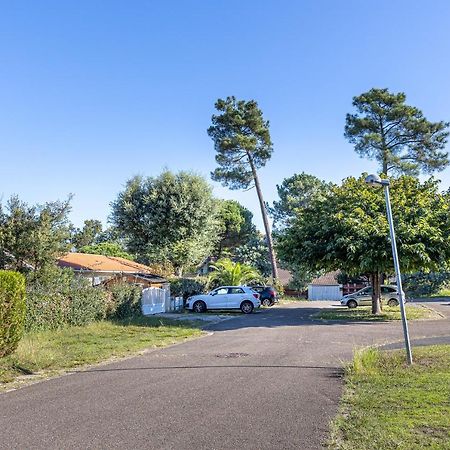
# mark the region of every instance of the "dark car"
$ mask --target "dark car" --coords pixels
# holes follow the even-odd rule
[[[277,294],[274,288],[270,286],[252,286],[252,289],[259,293],[260,297],[261,305],[266,306],[271,306],[275,303],[279,301],[278,300]]]

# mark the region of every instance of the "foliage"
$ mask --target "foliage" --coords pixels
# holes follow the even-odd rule
[[[216,161],[219,166],[212,174],[212,178],[233,189],[248,189],[254,181],[252,166],[256,169],[263,167],[270,158],[273,151],[269,128],[269,122],[264,119],[256,101],[239,101],[233,96],[225,100],[219,99],[214,106],[221,114],[212,116],[212,124],[208,130],[208,135],[213,139],[216,152]]]
[[[264,276],[269,276],[271,273],[271,266],[269,258],[268,259],[269,252],[266,239],[256,233],[247,243],[236,248],[234,254],[233,260],[242,264],[254,267]]]
[[[112,204],[113,209],[111,219],[115,226],[126,240],[128,249],[133,253],[137,254],[140,260],[146,263],[153,262],[160,263],[169,261],[180,275],[184,269],[200,262],[209,255],[217,239],[215,216],[215,203],[212,196],[211,188],[201,176],[186,172],[172,173],[165,170],[160,176],[144,178],[137,176],[127,182],[125,189]]]
[[[218,231],[219,239],[216,252],[218,259],[224,253],[233,254],[236,247],[246,244],[250,239],[256,235],[256,228],[252,222],[253,214],[246,208],[242,206],[239,202],[232,200],[218,200],[219,205],[217,217],[218,221]]]
[[[450,272],[415,272],[417,273],[408,274],[403,276],[403,289],[410,296],[427,296],[436,294],[450,282]]]
[[[109,302],[107,314],[107,318],[122,319],[139,316],[141,313],[141,304],[142,290],[139,286],[126,283],[116,283],[108,287]]]
[[[83,325],[105,318],[108,306],[108,302],[104,291],[100,288],[91,286],[90,280],[75,275],[71,269],[61,269],[54,267],[29,275],[27,281],[27,308],[25,328],[29,331],[52,329],[57,329],[67,325]]]
[[[78,251],[82,253],[94,254],[115,257],[119,257],[130,260],[134,259],[133,255],[127,253],[119,243],[115,242],[104,242],[96,244],[88,245],[81,247]]]
[[[447,140],[449,123],[441,122],[432,123],[427,120],[419,109],[405,104],[406,97],[404,93],[393,94],[386,89],[372,89],[367,92],[353,98],[353,105],[357,110],[358,114],[347,114],[345,130],[345,135],[350,142],[354,144],[356,152],[362,157],[374,159],[380,163],[383,173],[387,174],[389,170],[399,174],[406,174],[417,175],[421,172],[429,173],[442,170],[449,164],[448,153],[443,151]]]
[[[313,270],[342,270],[352,275],[392,272],[393,263],[383,191],[370,188],[364,181],[364,175],[358,179],[351,177],[346,179],[341,186],[333,187],[326,200],[318,199],[298,214],[294,223],[280,236],[278,250],[282,260],[292,265],[306,266]],[[433,270],[444,267],[450,258],[450,226],[448,196],[438,193],[438,182],[432,179],[422,183],[415,178],[404,176],[391,182],[391,200],[399,250],[400,265],[404,274],[426,269]]]
[[[183,297],[184,300],[193,295],[202,294],[206,292],[209,286],[209,279],[206,277],[201,277],[200,276],[193,278],[173,278],[169,279],[171,295],[175,297]]]
[[[273,207],[268,209],[273,218],[275,228],[282,229],[289,225],[291,221],[295,218],[296,214],[300,209],[308,206],[314,198],[323,198],[328,192],[332,185],[312,175],[303,172],[294,175],[288,178],[284,179],[281,185],[277,185],[277,191],[280,200],[273,203]]]
[[[269,129],[269,122],[264,119],[256,101],[252,100],[248,101],[238,100],[234,97],[227,97],[226,100],[220,99],[216,102],[215,107],[220,114],[212,116],[212,124],[208,129],[208,134],[214,142],[218,166],[211,175],[213,179],[232,189],[248,189],[254,186],[256,189],[263,219],[271,264],[273,277],[277,279],[277,268],[270,227],[257,172],[259,168],[263,167],[272,155],[273,149]]]
[[[311,281],[325,273],[321,270],[311,270],[307,267],[301,266],[296,266],[294,267],[290,267],[289,269],[292,275],[292,279],[289,283],[288,287],[298,291],[302,291],[306,290]]]
[[[26,307],[25,302],[25,279],[22,274],[15,272],[2,270],[0,273],[0,358],[12,353],[16,348],[23,334]]]
[[[220,260],[210,267],[215,270],[209,274],[210,281],[215,285],[219,285],[236,286],[253,282],[260,282],[262,278],[260,273],[253,267],[231,261],[230,259],[225,258]]]
[[[96,243],[96,239],[101,235],[102,231],[102,225],[101,221],[97,220],[90,219],[84,221],[84,225],[82,229],[77,228],[72,231],[72,235],[71,240],[74,247],[79,251],[83,247],[90,246]]]
[[[39,270],[49,264],[53,264],[55,259],[70,250],[68,214],[70,210],[70,199],[64,202],[57,201],[40,205],[30,206],[23,202],[16,196],[11,196],[4,209],[0,203],[0,267],[7,267],[18,271]]]

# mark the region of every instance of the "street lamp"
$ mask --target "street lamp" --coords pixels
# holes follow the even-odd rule
[[[392,214],[389,191],[390,182],[386,179],[381,179],[381,177],[377,175],[371,174],[366,177],[365,182],[372,187],[384,187],[386,206],[387,216],[389,224],[392,249],[397,285],[401,314],[407,359],[408,364],[412,364],[412,354],[407,321],[404,302],[404,296],[402,287],[401,276],[398,257]]]

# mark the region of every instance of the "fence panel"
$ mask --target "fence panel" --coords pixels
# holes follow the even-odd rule
[[[143,290],[141,300],[141,307],[143,315],[148,315],[166,312],[170,310],[170,290],[168,289],[151,287]]]

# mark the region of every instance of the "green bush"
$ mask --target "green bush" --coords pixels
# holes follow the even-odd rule
[[[27,282],[27,298],[26,302],[27,308],[25,326],[26,331],[57,329],[67,325],[84,325],[105,318],[108,306],[108,299],[103,289],[99,287],[92,287],[90,280],[76,276],[71,269],[59,269],[54,267],[29,275]]]
[[[170,284],[171,296],[176,297],[181,297],[185,300],[190,296],[204,293],[208,289],[209,285],[209,279],[206,277],[197,277],[193,278],[172,278],[169,280]]]
[[[0,270],[0,357],[6,356],[15,350],[23,334],[26,307],[25,302],[25,280],[24,276],[16,272]]]
[[[438,293],[439,290],[447,286],[450,280],[450,273],[446,272],[431,272],[427,273],[421,272],[405,275],[404,275],[402,280],[403,284],[403,288],[409,297],[422,296],[427,296]]]
[[[138,286],[125,283],[119,283],[108,287],[109,301],[107,316],[108,318],[117,319],[123,319],[138,316],[141,312],[141,303],[142,289]]]

